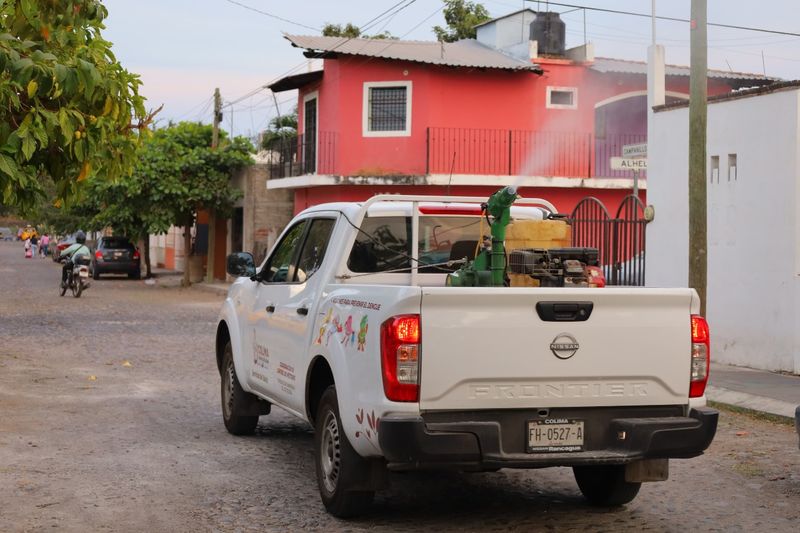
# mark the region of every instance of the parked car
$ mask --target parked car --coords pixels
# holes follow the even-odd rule
[[[124,237],[114,236],[112,237],[101,237],[97,243],[96,249],[93,255],[91,268],[93,279],[98,280],[101,274],[127,274],[130,279],[140,279],[140,256],[139,252],[129,239]]]
[[[51,239],[49,246],[49,252],[51,257],[54,262],[58,260],[61,252],[76,242],[74,233],[63,237],[59,239]]]
[[[0,240],[7,241],[13,241],[14,239],[14,234],[10,228],[6,227],[0,227]]]

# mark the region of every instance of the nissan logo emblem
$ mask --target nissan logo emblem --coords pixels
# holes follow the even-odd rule
[[[567,333],[561,333],[554,338],[550,345],[550,349],[556,357],[563,360],[571,358],[576,353],[579,348],[579,344],[573,336]]]

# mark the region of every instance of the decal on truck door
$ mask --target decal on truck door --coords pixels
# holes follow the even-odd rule
[[[269,383],[268,373],[269,375],[269,351],[267,347],[256,342],[254,331],[253,338],[253,365],[251,371],[252,377],[265,383]]]
[[[354,416],[361,429],[355,432],[355,438],[363,438],[373,446],[376,450],[380,451],[380,448],[376,442],[378,437],[378,430],[380,419],[380,417],[376,417],[374,410],[365,415],[363,408],[359,408]]]
[[[365,351],[366,339],[368,328],[368,318],[366,314],[362,316],[362,317],[358,334],[358,344],[357,351]]]

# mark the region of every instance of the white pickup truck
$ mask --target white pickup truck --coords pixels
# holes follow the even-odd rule
[[[273,404],[313,424],[317,481],[327,511],[342,518],[363,512],[387,481],[387,470],[444,469],[492,471],[504,468],[572,467],[578,486],[590,504],[621,505],[634,499],[642,482],[667,480],[669,458],[690,458],[702,454],[715,436],[718,413],[706,407],[704,392],[709,366],[709,335],[695,290],[575,286],[453,286],[449,273],[477,254],[478,243],[498,249],[498,242],[485,239],[484,230],[499,220],[490,218],[483,198],[382,195],[361,203],[336,203],[314,206],[295,216],[259,268],[247,252],[228,257],[228,273],[237,277],[223,305],[216,335],[216,358],[221,377],[222,412],[226,429],[236,435],[251,433]],[[547,201],[517,199],[506,222],[549,219],[555,210]]]

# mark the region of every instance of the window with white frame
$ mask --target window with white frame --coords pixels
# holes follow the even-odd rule
[[[719,169],[720,161],[719,156],[715,155],[710,157],[710,183],[715,183],[713,182],[719,183]]]
[[[398,81],[396,82],[364,82],[364,88],[363,123],[362,127],[364,136],[410,136],[411,126],[411,93],[412,85],[410,81]]]
[[[571,87],[557,87],[547,86],[547,96],[546,107],[552,109],[577,109],[577,102],[578,92],[577,88]]]

